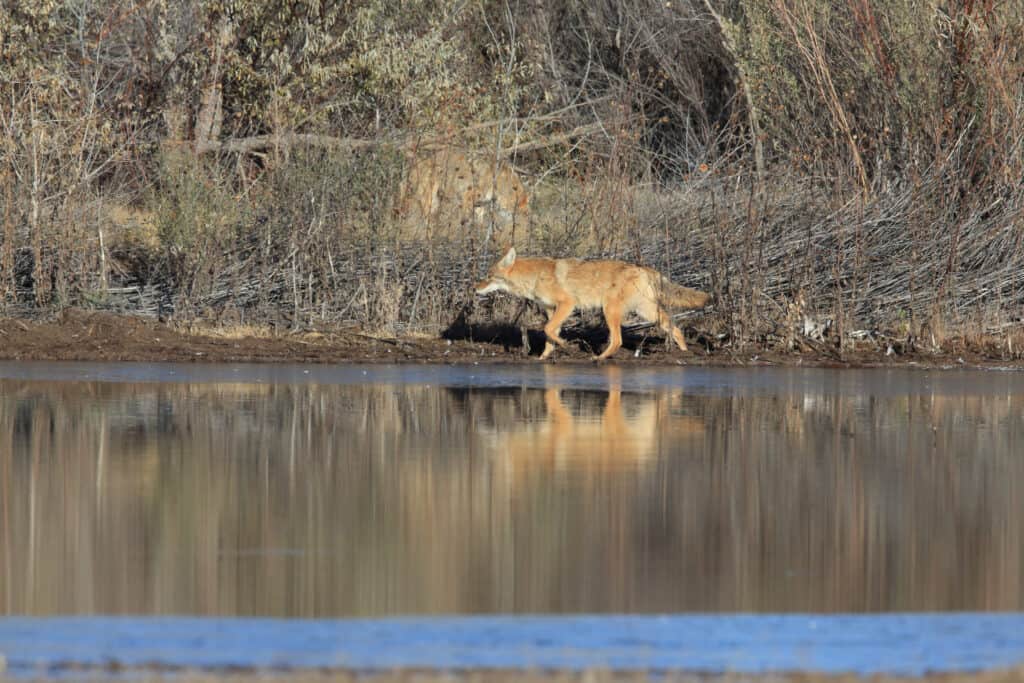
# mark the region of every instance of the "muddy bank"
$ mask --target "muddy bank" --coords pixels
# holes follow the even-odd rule
[[[536,363],[543,340],[538,330],[530,330],[527,339],[533,353],[526,353],[520,331],[508,325],[481,325],[448,329],[437,334],[396,337],[353,329],[330,329],[297,331],[239,327],[220,328],[194,324],[167,324],[151,319],[78,309],[69,309],[45,319],[0,318],[0,360],[26,360],[222,362],[395,363],[512,362]],[[832,367],[901,366],[933,368],[962,367],[992,367],[1024,369],[1024,360],[999,344],[950,339],[938,353],[911,350],[876,340],[857,343],[859,347],[841,354],[829,345],[807,342],[799,353],[769,348],[734,349],[692,329],[687,333],[691,350],[687,354],[668,347],[660,336],[626,335],[624,347],[610,362],[625,365],[695,365],[718,366],[769,365],[808,365]],[[602,349],[607,333],[602,329],[568,329],[565,334],[573,348],[556,353],[553,362],[590,364],[594,349]]]

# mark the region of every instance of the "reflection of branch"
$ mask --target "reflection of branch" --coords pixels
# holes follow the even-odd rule
[[[408,137],[395,140],[350,138],[316,134],[286,133],[279,135],[264,135],[224,140],[201,140],[193,143],[197,154],[220,152],[247,154],[274,147],[292,147],[301,145],[355,151],[368,149],[393,142],[394,146],[402,149],[414,146],[426,149],[446,147],[448,138],[440,136],[426,139]],[[584,137],[600,132],[604,128],[599,122],[580,126],[566,132],[530,142],[517,144],[498,150],[498,156],[505,157],[524,152],[555,146],[570,141],[575,138]]]

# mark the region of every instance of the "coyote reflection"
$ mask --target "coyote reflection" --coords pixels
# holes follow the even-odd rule
[[[616,382],[607,391],[603,409],[598,408],[596,402],[585,400],[595,393],[566,390],[554,385],[543,390],[545,419],[532,421],[517,421],[509,428],[500,425],[493,437],[494,452],[503,465],[517,471],[640,469],[653,462],[664,447],[676,447],[704,439],[705,426],[702,418],[679,414],[683,396],[681,391],[646,393],[623,392]]]

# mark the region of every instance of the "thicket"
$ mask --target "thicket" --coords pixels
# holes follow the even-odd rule
[[[0,303],[10,314],[86,305],[177,317],[309,325],[355,323],[376,329],[437,331],[470,298],[468,287],[509,240],[529,254],[617,257],[644,262],[717,295],[714,317],[701,324],[732,344],[795,342],[824,333],[841,346],[859,335],[940,344],[944,334],[985,333],[1011,340],[1024,323],[1024,4],[991,0],[573,0],[472,2],[353,0],[9,0],[0,11]],[[462,220],[424,233],[397,210],[409,156],[440,145],[464,147],[513,163],[531,190],[530,214],[507,227]]]

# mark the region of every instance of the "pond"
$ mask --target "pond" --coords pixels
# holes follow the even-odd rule
[[[438,629],[456,615],[553,615],[743,613],[767,627],[782,615],[919,612],[1024,611],[1024,374],[982,371],[570,367],[556,365],[346,366],[0,363],[0,613],[31,617],[85,615],[260,617],[340,618],[433,615]],[[73,628],[80,620],[0,620],[0,649],[14,665],[15,633]],[[992,629],[992,623],[957,613],[958,629]],[[493,622],[517,629],[534,622],[500,617]],[[276,620],[228,620],[208,623],[263,624]]]

